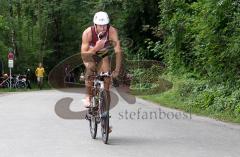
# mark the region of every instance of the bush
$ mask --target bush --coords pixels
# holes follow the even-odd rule
[[[194,89],[195,84],[193,83],[195,82],[188,82],[180,84],[179,85],[179,86],[177,90],[177,91],[181,97],[189,97],[192,93]]]
[[[165,79],[160,78],[160,75],[163,71],[163,67],[162,67],[158,65],[153,65],[149,68],[143,68],[131,70],[130,71],[133,75],[130,88],[131,88],[133,94],[154,94],[165,91],[172,87],[172,85],[169,81],[163,80]]]
[[[144,68],[134,69],[130,70],[130,74],[131,72],[133,76],[132,83],[132,85],[135,86],[136,84],[140,84],[140,83],[144,85],[149,86],[149,84],[153,84],[157,82],[159,78],[159,75],[162,73],[163,69],[163,68],[157,65],[153,65],[149,68]]]
[[[234,111],[235,115],[240,115],[240,103],[238,103]]]
[[[240,90],[233,90],[233,88],[225,85],[211,86],[206,83],[194,81],[189,81],[189,82],[179,85],[178,92],[180,96],[184,99],[188,101],[188,105],[195,108],[212,112],[225,112],[234,113],[235,115],[239,114],[240,108]]]

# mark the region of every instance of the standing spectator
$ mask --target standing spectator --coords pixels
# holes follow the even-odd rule
[[[38,87],[41,91],[43,84],[43,78],[45,73],[44,66],[43,68],[42,63],[39,63],[39,65],[35,71],[35,76],[36,74]]]
[[[70,70],[70,66],[68,63],[65,68],[65,82],[70,82],[71,77]]]
[[[30,89],[31,89],[31,84],[30,80],[31,72],[29,68],[28,68],[26,72],[26,80],[27,88]]]
[[[70,72],[70,82],[73,83],[75,82],[75,76],[74,72]]]

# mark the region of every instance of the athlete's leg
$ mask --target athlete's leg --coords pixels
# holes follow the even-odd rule
[[[86,100],[85,100],[87,104],[85,104],[85,107],[89,107],[90,103],[90,100],[93,95],[92,91],[93,85],[93,81],[92,77],[89,76],[93,76],[96,72],[96,64],[93,62],[89,62],[86,67],[85,80],[86,93],[87,95]]]
[[[103,58],[99,65],[99,70],[97,71],[102,72],[109,72],[110,70],[110,64],[109,59],[110,58],[106,57],[104,58]],[[108,109],[110,106],[111,99],[110,95],[110,91],[109,91],[111,83],[111,78],[105,78],[104,83],[104,87],[107,92],[108,102],[108,106],[109,104]]]

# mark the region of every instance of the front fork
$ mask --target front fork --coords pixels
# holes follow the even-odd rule
[[[92,97],[90,101],[92,108],[88,109],[88,114],[87,112],[86,119],[89,120],[92,116],[96,116],[97,115],[96,112],[100,113],[99,114],[99,118],[102,117],[101,112],[98,111],[101,111],[101,105],[100,107],[99,105],[100,109],[99,107],[100,110],[96,110],[96,106],[97,108],[99,104],[101,103],[100,100],[101,102],[99,95],[100,97],[100,93],[104,91],[104,81],[101,81],[97,80],[95,81],[94,82],[93,87],[93,91],[92,93],[94,97]]]

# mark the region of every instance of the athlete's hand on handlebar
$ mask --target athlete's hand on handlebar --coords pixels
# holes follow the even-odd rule
[[[119,76],[119,71],[115,70],[112,72],[112,77],[115,78]]]

